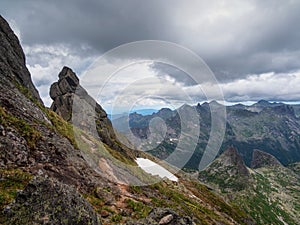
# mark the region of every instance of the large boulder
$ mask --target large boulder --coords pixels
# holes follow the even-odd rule
[[[8,224],[21,225],[25,224],[29,225],[34,224],[70,224],[74,225],[84,224],[97,225],[101,223],[97,215],[90,204],[77,193],[74,189],[55,180],[36,177],[29,183],[23,191],[18,192],[15,202],[12,203],[4,209],[4,224]]]

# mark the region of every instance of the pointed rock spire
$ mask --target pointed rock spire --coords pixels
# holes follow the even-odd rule
[[[205,169],[199,173],[199,179],[218,186],[222,191],[226,191],[233,190],[238,191],[246,188],[248,180],[249,180],[250,174],[242,158],[239,154],[236,148],[232,147],[229,147],[215,160]]]
[[[65,120],[70,121],[72,116],[73,98],[74,95],[80,95],[81,98],[84,99],[92,105],[97,105],[98,112],[102,112],[100,116],[106,117],[106,113],[104,111],[88,94],[85,89],[81,87],[79,83],[79,79],[75,73],[71,68],[64,66],[62,70],[58,76],[59,80],[51,85],[50,90],[50,97],[54,100],[50,108],[65,119]]]
[[[96,137],[100,137],[100,140],[112,148],[124,153],[127,157],[129,154],[131,158],[133,158],[132,151],[129,150],[118,141],[113,128],[112,124],[103,108],[97,103],[79,83],[79,79],[72,69],[65,66],[61,71],[58,76],[59,80],[51,85],[50,90],[50,95],[53,100],[51,107],[52,110],[61,116],[67,121],[71,121],[76,126],[91,133]]]
[[[241,156],[238,152],[237,149],[231,146],[232,147],[227,148],[223,153],[218,159],[221,161],[224,166],[234,166],[234,167],[236,171],[235,173],[237,173],[241,175],[248,176],[249,174],[249,172]]]

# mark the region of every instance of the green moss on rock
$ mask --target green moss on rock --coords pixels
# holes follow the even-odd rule
[[[18,118],[12,115],[8,112],[6,110],[4,107],[0,106],[0,124],[2,124],[6,126],[11,126],[15,128],[21,135],[23,137],[24,137],[27,143],[30,148],[35,148],[36,144],[37,141],[41,138],[41,134],[35,127],[28,123],[24,120],[20,118]]]

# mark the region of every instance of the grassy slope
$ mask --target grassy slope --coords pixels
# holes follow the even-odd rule
[[[221,193],[234,204],[238,206],[247,213],[259,224],[272,224],[276,225],[293,224],[299,224],[298,218],[300,218],[300,182],[298,177],[290,170],[284,167],[262,168],[251,170],[251,174],[245,188],[240,190],[236,189],[233,189],[225,191],[224,186],[229,187],[221,176],[217,177],[213,176],[208,179],[209,183],[218,188],[218,192]],[[227,179],[231,181],[229,186],[234,186],[235,180],[233,179]],[[237,185],[240,185],[240,180],[237,180]]]

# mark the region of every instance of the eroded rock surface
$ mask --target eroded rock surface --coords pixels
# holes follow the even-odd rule
[[[27,225],[36,224],[70,224],[74,225],[84,224],[97,225],[101,224],[96,213],[87,201],[80,196],[74,189],[70,187],[52,179],[38,178],[34,178],[26,187],[24,190],[18,193],[15,201],[4,209],[4,214],[7,220],[6,224],[22,225],[27,224]]]

